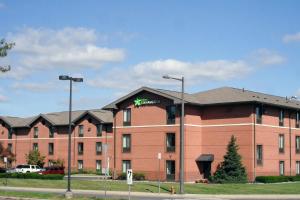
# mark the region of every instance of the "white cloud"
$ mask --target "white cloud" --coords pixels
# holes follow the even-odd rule
[[[125,53],[123,49],[101,47],[97,44],[97,40],[99,37],[93,29],[81,28],[65,28],[57,30],[42,28],[37,29],[31,28],[24,28],[18,32],[8,34],[8,40],[16,42],[16,46],[12,50],[17,58],[17,62],[12,66],[17,66],[6,76],[13,78],[21,78],[36,70],[59,69],[64,68],[69,70],[76,69],[99,68],[105,63],[122,61],[125,57]]]
[[[7,102],[8,101],[8,97],[5,96],[0,94],[0,102]]]
[[[293,34],[288,34],[283,37],[283,42],[287,43],[292,42],[300,42],[300,32]]]
[[[170,75],[179,76],[184,75],[188,81],[188,84],[195,84],[207,80],[223,81],[242,77],[250,72],[251,70],[247,63],[241,60],[232,61],[226,60],[215,60],[203,62],[186,62],[173,59],[167,59],[165,60],[159,60],[140,63],[126,70],[118,69],[111,70],[105,75],[101,76],[101,79],[88,80],[87,84],[91,86],[103,88],[130,89],[138,87],[142,85],[153,86],[162,86],[164,85],[177,84],[171,81],[162,79],[162,76],[166,74]],[[110,77],[108,78],[102,78],[104,77]]]
[[[46,92],[55,88],[55,84],[51,82],[43,83],[26,83],[22,82],[22,83],[17,82],[10,86],[14,89],[19,90],[27,90],[33,92]]]
[[[283,63],[286,60],[285,57],[284,57],[280,55],[276,52],[266,49],[258,49],[253,53],[252,58],[256,63],[256,64],[265,66],[270,65],[275,65]]]

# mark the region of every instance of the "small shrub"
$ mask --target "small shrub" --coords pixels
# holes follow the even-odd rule
[[[36,173],[10,173],[6,174],[0,174],[0,178],[9,178],[26,179],[40,179],[57,180],[62,180],[64,177],[64,175],[58,174],[51,174],[43,175]]]
[[[257,176],[255,180],[256,182],[265,183],[274,183],[283,182],[294,181],[294,176],[259,176],[258,177]]]
[[[125,173],[120,173],[117,178],[119,180],[126,180],[127,176],[127,174]]]
[[[133,179],[138,181],[145,180],[145,174],[143,173],[133,173]]]

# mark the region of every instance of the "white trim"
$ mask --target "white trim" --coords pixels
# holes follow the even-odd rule
[[[185,126],[200,127],[204,128],[207,127],[220,127],[235,126],[250,126],[254,124],[252,123],[240,123],[238,124],[219,124],[205,125],[201,125],[189,124],[185,124]]]
[[[48,141],[57,140],[66,140],[69,138],[67,137],[62,137],[60,138],[22,138],[6,139],[0,139],[0,141],[16,141],[31,140],[35,141],[36,140],[50,140]],[[113,136],[109,136],[95,137],[73,137],[72,135],[72,140],[73,138],[78,139],[104,139],[109,138],[107,139],[113,138]]]
[[[117,126],[112,128],[116,128],[119,129],[122,128],[145,128],[160,127],[178,127],[181,125],[177,124],[172,124],[170,125],[147,125],[131,126]]]

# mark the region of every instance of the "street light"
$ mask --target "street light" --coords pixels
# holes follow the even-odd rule
[[[71,143],[72,125],[71,123],[72,119],[72,115],[71,117],[72,109],[72,82],[83,82],[83,78],[76,78],[65,75],[60,75],[59,78],[59,80],[69,80],[70,82],[70,88],[69,105],[69,123],[68,140],[68,187],[66,193],[66,197],[68,198],[72,198],[71,185]]]
[[[167,79],[171,79],[179,81],[181,81],[182,85],[181,92],[181,113],[180,130],[180,194],[184,194],[184,78],[183,76],[180,78],[171,77],[167,75],[165,75],[161,78]]]

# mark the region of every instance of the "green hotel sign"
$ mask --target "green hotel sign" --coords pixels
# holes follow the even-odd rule
[[[160,100],[150,100],[146,98],[139,98],[139,97],[134,100],[134,105],[135,107],[139,107],[145,105],[159,104],[160,102]]]

